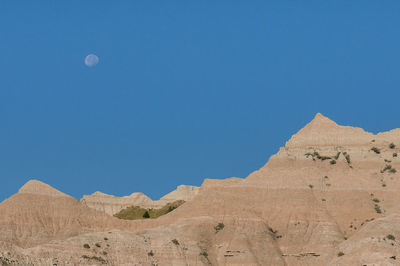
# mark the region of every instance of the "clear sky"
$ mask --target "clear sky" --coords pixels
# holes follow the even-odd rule
[[[204,178],[244,177],[261,167],[296,132],[320,112],[341,124],[359,126],[373,133],[399,127],[400,6],[400,1],[135,1],[86,1],[0,1],[0,200],[13,195],[29,178],[37,178],[77,198],[97,190],[116,195],[126,195],[139,190],[156,199],[181,184],[200,185]],[[92,53],[100,57],[97,66],[87,67],[84,63],[85,57]]]

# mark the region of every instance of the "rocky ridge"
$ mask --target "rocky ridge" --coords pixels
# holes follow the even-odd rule
[[[84,195],[80,201],[84,204],[89,207],[97,210],[102,211],[110,215],[113,215],[126,208],[132,206],[137,206],[143,208],[161,208],[169,203],[182,200],[185,201],[190,201],[196,196],[199,191],[199,187],[183,185],[179,185],[177,189],[167,194],[160,199],[154,201],[148,197],[144,194],[139,192],[133,193],[131,195],[122,197],[118,197],[111,195],[106,194],[98,191],[90,195]]]
[[[264,167],[245,178],[232,178],[224,180],[205,180],[195,197],[167,215],[155,219],[123,221],[91,208],[73,198],[55,193],[51,189],[46,193],[30,193],[39,190],[25,189],[0,204],[0,261],[11,264],[62,265],[239,265],[398,265],[400,256],[400,209],[398,203],[400,199],[400,160],[397,155],[400,151],[400,129],[377,134],[368,133],[359,128],[338,125],[319,113],[312,121],[292,137],[278,153],[270,158]]]

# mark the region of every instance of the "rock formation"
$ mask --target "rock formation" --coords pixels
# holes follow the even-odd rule
[[[400,258],[400,157],[400,129],[377,134],[368,133],[359,128],[339,125],[318,113],[313,120],[296,134],[259,170],[244,178],[231,178],[223,180],[205,180],[195,197],[191,198],[191,192],[187,193],[191,199],[175,210],[156,219],[128,221],[120,220],[105,213],[114,211],[103,207],[88,208],[88,202],[80,202],[38,181],[29,182],[16,194],[0,204],[0,261],[5,264],[66,265],[287,265],[398,265]],[[136,198],[144,203],[151,199],[135,193]],[[162,198],[168,200],[177,197],[173,194]],[[114,201],[106,201],[111,206]]]
[[[143,208],[161,208],[167,204],[170,203],[181,200],[188,201],[192,200],[197,194],[200,188],[194,186],[180,185],[177,189],[169,193],[161,198],[160,200],[154,201],[142,193],[132,193],[131,195],[122,197],[118,197],[100,192],[96,192],[90,195],[84,195],[81,201],[84,204],[89,207],[97,210],[102,211],[110,215],[113,215],[126,208],[132,206],[137,206]]]

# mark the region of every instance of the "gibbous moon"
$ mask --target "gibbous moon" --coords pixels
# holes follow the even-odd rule
[[[85,57],[85,65],[89,67],[92,67],[98,64],[99,60],[98,56],[94,54],[90,54]]]

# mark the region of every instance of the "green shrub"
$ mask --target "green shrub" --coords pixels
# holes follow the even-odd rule
[[[390,143],[389,146],[390,149],[393,149],[397,146],[393,143]]]
[[[312,190],[313,189],[313,185],[311,184],[309,184],[309,186]]]
[[[376,154],[380,154],[381,153],[380,149],[377,148],[377,147],[373,147],[370,149],[376,153]]]
[[[330,159],[333,159],[329,156],[321,156],[317,159],[323,160],[322,161]]]
[[[375,204],[374,210],[375,208],[376,213],[381,214],[382,213],[381,209],[379,205]]]
[[[154,254],[152,250],[149,252],[148,251],[148,256],[152,257],[153,255],[154,257]]]
[[[171,242],[176,245],[178,246],[179,245],[179,241],[176,239],[172,239]]]
[[[332,165],[336,164],[336,160],[331,160],[330,163]]]
[[[96,243],[95,246],[100,248],[101,247],[100,243]]]
[[[268,227],[269,231],[273,234],[277,234],[278,231],[273,229],[274,228],[269,227],[269,229]]]
[[[351,167],[351,161],[350,156],[347,152],[343,152],[343,154],[346,160],[347,164]]]
[[[398,156],[398,154],[397,153],[393,153],[393,155],[392,155],[394,158]]]
[[[104,237],[104,240],[107,241],[109,239],[106,237]]]
[[[378,198],[374,198],[373,201],[377,203],[381,202],[380,201]]]
[[[214,228],[216,232],[216,233],[223,229],[224,228],[224,224],[220,222],[220,223],[217,224]]]
[[[204,258],[208,258],[208,254],[206,250],[204,250],[200,252],[200,255],[206,257]]]
[[[96,256],[92,256],[92,257],[85,255],[83,255],[82,258],[89,260],[96,260],[100,262],[102,264],[106,264],[107,262],[107,261],[100,257]]]
[[[392,168],[393,167],[389,164],[387,164],[384,169],[381,170],[381,173],[385,173],[383,172],[388,171],[391,173],[395,173],[397,172],[396,169]]]
[[[339,257],[344,255],[345,254],[341,251],[339,252],[338,252],[337,256],[338,254],[338,258]]]
[[[178,207],[176,206],[169,206],[167,212],[168,213],[176,209]]]
[[[143,213],[143,218],[148,219],[146,218],[150,218],[149,212],[147,211],[145,211],[144,215]]]
[[[390,234],[386,236],[389,240],[395,240],[395,237],[391,234]]]
[[[89,249],[90,249],[90,248],[89,244],[85,243],[83,246],[84,248]]]

